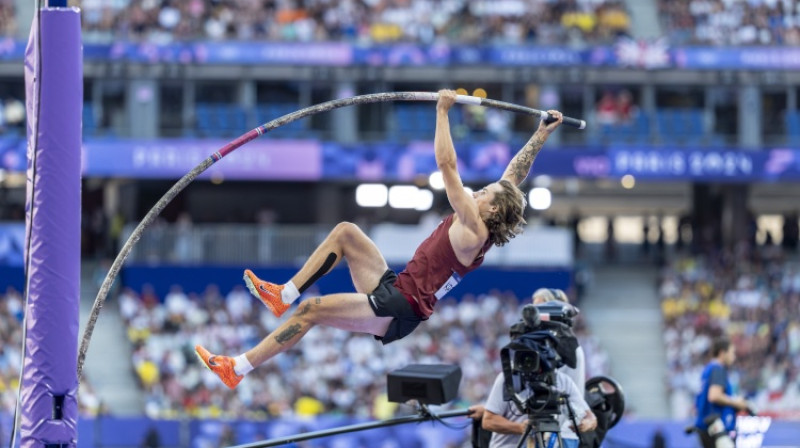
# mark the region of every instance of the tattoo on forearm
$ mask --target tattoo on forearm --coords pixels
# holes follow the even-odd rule
[[[295,336],[300,333],[301,329],[301,324],[293,324],[284,330],[275,337],[276,342],[282,345],[286,342],[290,340]]]
[[[505,175],[511,176],[513,181],[518,185],[526,178],[535,159],[545,142],[546,138],[536,133],[531,138],[514,157],[509,164],[506,170]]]
[[[309,300],[304,306],[298,313],[297,315],[300,316],[302,316],[308,313],[311,307],[311,303]]]

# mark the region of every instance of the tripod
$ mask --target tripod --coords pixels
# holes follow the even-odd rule
[[[529,414],[529,423],[524,434],[521,438],[517,448],[525,448],[528,437],[533,437],[536,448],[547,448],[546,440],[544,436],[545,433],[552,433],[556,435],[557,440],[557,444],[555,448],[563,448],[563,441],[560,432],[560,426],[558,422],[552,415],[538,416],[534,414]]]

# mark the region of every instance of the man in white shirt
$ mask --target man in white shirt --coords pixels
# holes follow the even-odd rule
[[[482,427],[487,430],[493,432],[489,448],[514,448],[518,446],[521,437],[524,433],[529,423],[529,418],[511,401],[503,401],[504,374],[500,373],[496,378],[485,405],[471,407],[469,416],[475,419],[482,415]],[[575,414],[580,432],[590,431],[594,429],[597,423],[596,418],[583,398],[583,393],[566,374],[556,370],[555,375],[556,381],[555,388],[560,392],[569,394],[569,403]],[[573,428],[566,405],[562,405],[558,419],[563,441],[564,448],[578,448],[578,439]],[[524,398],[529,398],[531,392],[527,387],[522,393]],[[565,438],[567,431],[572,434],[574,438]],[[549,445],[556,445],[547,438]],[[536,428],[532,428],[531,436]]]

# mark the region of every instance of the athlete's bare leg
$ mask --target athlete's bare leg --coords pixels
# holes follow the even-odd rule
[[[337,225],[311,255],[297,274],[291,279],[297,288],[302,292],[337,265],[345,257],[357,292],[366,294],[374,290],[383,274],[388,268],[386,261],[372,240],[357,225],[347,222],[342,222]]]
[[[378,336],[384,336],[393,317],[377,317],[368,302],[367,294],[355,293],[346,294],[335,294],[307,299],[301,302],[290,318],[245,354],[251,365],[255,367],[292,347],[314,326],[318,324],[330,326],[352,332],[366,333]]]

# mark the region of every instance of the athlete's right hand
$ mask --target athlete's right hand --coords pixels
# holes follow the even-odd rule
[[[437,104],[437,110],[447,112],[456,101],[457,95],[455,91],[451,90],[443,89],[438,92],[439,97]]]

